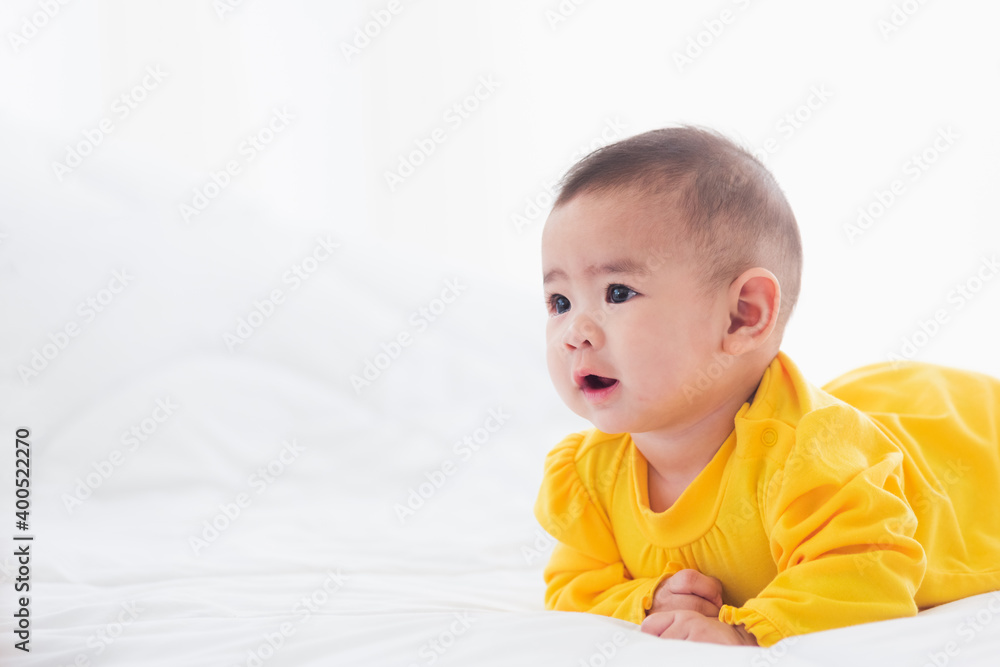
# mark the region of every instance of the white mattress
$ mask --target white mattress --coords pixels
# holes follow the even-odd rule
[[[16,426],[31,428],[32,468],[31,653],[13,650],[12,550],[4,547],[0,663],[15,665],[592,665],[994,664],[1000,651],[1000,597],[986,595],[957,602],[914,617],[789,639],[768,650],[703,645],[651,638],[625,622],[593,615],[544,611],[541,571],[551,544],[531,516],[544,455],[560,436],[578,427],[550,389],[543,358],[539,296],[488,281],[468,267],[444,266],[390,247],[351,237],[296,291],[280,281],[284,270],[310,253],[322,228],[296,229],[259,219],[223,220],[197,244],[186,243],[183,231],[147,231],[141,241],[125,237],[127,209],[116,219],[82,221],[79,214],[48,225],[69,243],[46,254],[42,229],[18,227],[13,235],[25,250],[9,263],[19,288],[3,290],[5,311],[21,313],[23,326],[5,331],[4,364],[14,369],[68,320],[79,320],[75,304],[104,288],[114,270],[130,270],[133,279],[38,375],[24,384],[9,374],[3,379],[4,433],[11,447]],[[248,341],[230,351],[222,336],[275,286],[287,297]],[[350,378],[402,331],[413,339],[371,385],[355,392]],[[439,297],[447,281],[457,279],[463,290],[423,331],[410,317]],[[428,496],[412,515],[399,516],[412,488]],[[95,489],[80,503],[65,501],[89,475]],[[132,452],[122,435],[134,427],[147,430]],[[12,493],[3,492],[3,517],[11,517]],[[4,489],[12,489],[12,473],[4,462]],[[270,483],[257,472],[271,465]],[[224,530],[204,533],[213,520]],[[460,440],[481,440],[477,451]]]

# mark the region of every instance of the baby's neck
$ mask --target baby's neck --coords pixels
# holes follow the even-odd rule
[[[744,403],[750,399],[756,389],[755,385],[744,394],[738,393],[719,403],[717,407],[696,422],[675,430],[663,430],[644,433],[633,433],[631,437],[648,464],[651,509],[662,512],[664,503],[670,505],[709,463],[733,431],[735,416]],[[653,507],[654,488],[658,501],[659,509]]]

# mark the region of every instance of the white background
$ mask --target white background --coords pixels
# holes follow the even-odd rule
[[[16,280],[70,281],[29,238],[48,229],[50,246],[87,246],[84,221],[69,222],[58,205],[73,207],[81,218],[114,215],[127,199],[148,204],[157,215],[129,222],[123,252],[134,252],[166,234],[176,238],[179,251],[212,244],[215,234],[252,236],[254,215],[280,220],[289,235],[322,227],[343,238],[360,234],[403,241],[413,254],[451,259],[538,294],[538,240],[544,211],[519,229],[513,217],[531,210],[527,200],[546,201],[545,188],[612,120],[625,124],[625,135],[676,123],[706,124],[755,149],[773,136],[778,147],[768,160],[801,222],[806,260],[802,297],[785,348],[819,382],[898,350],[941,307],[949,320],[915,358],[1000,373],[994,346],[999,294],[994,280],[959,312],[947,296],[1000,247],[994,186],[998,178],[997,77],[1000,58],[990,29],[1000,12],[993,3],[846,2],[828,6],[776,1],[699,3],[582,2],[564,17],[557,2],[407,2],[361,51],[346,58],[344,48],[385,3],[245,1],[221,18],[210,0],[168,2],[69,2],[17,52],[6,38],[2,59],[3,261],[24,267]],[[263,128],[274,106],[287,106],[297,119],[204,213],[185,226],[176,208],[232,157],[247,134]],[[60,183],[51,166],[90,128],[110,115],[115,132]],[[148,65],[159,65],[169,76],[125,121],[110,113],[114,99],[140,82]],[[384,177],[436,127],[446,128],[447,139],[392,193]],[[906,190],[864,234],[850,243],[844,228],[896,178]],[[481,76],[495,79],[500,87],[457,127],[444,122],[447,109],[472,93]],[[904,172],[907,159],[929,147],[942,127],[959,137],[918,180]],[[55,301],[31,307],[38,319],[19,319],[14,341],[28,350],[46,331]],[[7,2],[2,27],[14,31],[40,7],[35,2]],[[681,68],[676,60],[693,38],[708,46]],[[831,93],[817,110],[799,109],[817,86]],[[796,110],[805,121],[790,135],[777,124]],[[731,13],[719,36],[708,36],[723,10]],[[890,31],[895,6],[913,12]],[[2,287],[16,293],[24,287],[9,278]]]
[[[368,622],[403,609],[432,615],[394,636],[399,653],[414,661],[423,642],[440,632],[433,610],[541,610],[541,561],[523,556],[539,537],[530,511],[546,451],[580,423],[559,401],[546,378],[538,245],[550,186],[574,160],[622,126],[621,137],[681,122],[713,127],[756,151],[772,145],[766,158],[797,214],[805,246],[805,281],[783,347],[815,384],[918,344],[907,357],[999,374],[1000,279],[986,263],[1000,254],[997,198],[1000,51],[995,34],[1000,8],[989,2],[651,2],[401,1],[385,26],[387,2],[245,1],[221,15],[212,0],[14,2],[0,9],[0,438],[26,425],[33,433],[33,517],[38,535],[38,642],[68,665],[123,600],[139,601],[151,610],[113,649],[124,665],[159,654],[166,665],[189,637],[170,634],[189,613],[217,617],[232,643],[212,643],[214,665],[250,650],[291,591],[312,591],[326,568],[343,567],[357,586],[330,611],[332,626],[314,626],[317,647],[334,627],[366,644],[385,639]],[[307,450],[205,553],[193,552],[189,539],[288,439],[296,438]],[[182,405],[77,508],[64,500],[122,445],[121,434],[145,422],[165,395]],[[459,469],[410,521],[402,522],[396,507],[449,460]],[[459,457],[452,444],[475,431],[498,406],[514,416],[471,460]],[[440,127],[446,137],[397,188],[385,179]],[[902,193],[853,241],[844,230],[899,179]],[[402,333],[413,339],[368,387],[351,382]],[[316,249],[318,237],[340,244],[299,287],[284,278]],[[219,591],[234,571],[244,577],[283,572],[282,588],[243,598],[245,580]],[[241,168],[196,216],[181,214],[231,160]],[[421,329],[411,319],[438,299],[448,280],[464,286],[457,300]],[[240,146],[267,128],[277,109],[293,117],[250,162]],[[230,339],[275,289],[284,299],[246,341]],[[909,167],[943,132],[955,137],[916,180]],[[497,85],[459,124],[448,120],[485,78]],[[13,459],[2,455],[3,540],[12,508]],[[77,150],[89,152],[68,174],[56,166]],[[499,639],[463,645],[495,657]],[[92,319],[80,308],[89,298],[107,301]],[[348,57],[344,51],[366,28],[374,35]],[[471,594],[455,570],[481,573]],[[121,95],[144,97],[122,118]],[[105,118],[113,131],[86,146]],[[400,593],[394,567],[414,577]],[[955,297],[959,284],[976,292],[968,302]],[[482,619],[483,633],[506,630]]]

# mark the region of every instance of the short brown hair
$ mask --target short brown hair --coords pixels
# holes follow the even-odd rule
[[[581,159],[564,176],[554,209],[585,192],[614,192],[624,195],[668,195],[685,219],[686,230],[695,249],[707,266],[707,286],[712,289],[727,286],[744,271],[755,266],[762,266],[777,275],[782,291],[779,325],[782,330],[797,301],[801,282],[802,248],[798,226],[790,206],[772,174],[753,155],[717,132],[689,125],[649,131],[600,148]]]

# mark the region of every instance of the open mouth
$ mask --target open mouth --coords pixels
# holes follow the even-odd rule
[[[574,381],[585,399],[592,404],[605,403],[617,390],[621,383],[618,379],[590,373],[588,368],[582,367],[574,370]]]
[[[582,377],[582,386],[589,389],[596,390],[609,388],[618,382],[616,379],[603,377],[596,375],[590,374]]]

